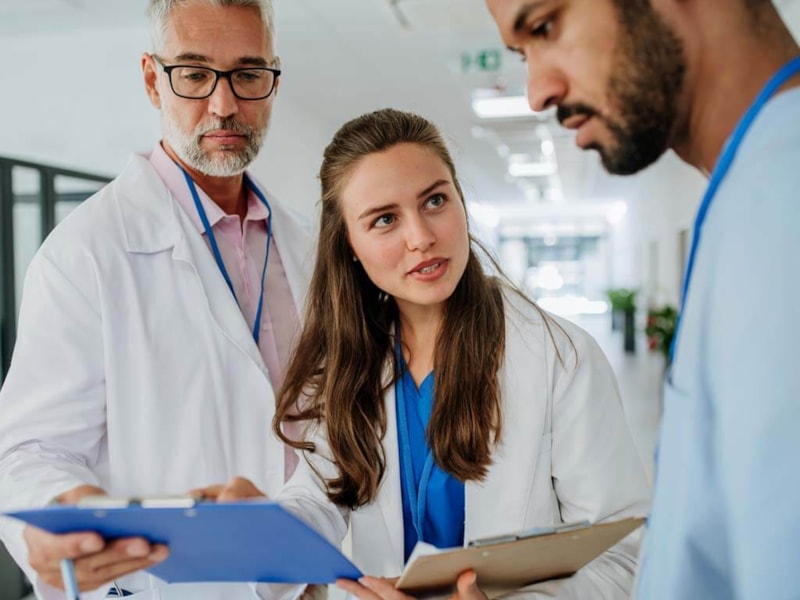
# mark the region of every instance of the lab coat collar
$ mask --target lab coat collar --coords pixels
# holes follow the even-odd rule
[[[194,230],[188,216],[184,214],[155,170],[144,156],[134,155],[115,182],[115,196],[118,202],[127,251],[133,253],[152,254],[172,249],[173,259],[189,263],[195,271],[206,297],[208,308],[223,334],[244,354],[250,358],[268,379],[268,373],[251,331],[200,234]]]
[[[164,251],[175,246],[182,233],[174,210],[179,208],[173,200],[166,186],[148,160],[140,155],[133,155],[124,169],[112,184],[120,213],[125,240],[125,247],[128,252],[149,254]]]

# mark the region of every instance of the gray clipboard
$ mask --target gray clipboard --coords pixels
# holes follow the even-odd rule
[[[580,526],[571,525],[563,530],[547,531],[537,535],[512,534],[482,541],[469,547],[416,557],[407,565],[396,586],[400,590],[412,595],[435,596],[449,594],[459,574],[473,568],[478,575],[478,584],[490,598],[538,582],[572,575],[643,524],[645,518],[629,518],[620,521]]]

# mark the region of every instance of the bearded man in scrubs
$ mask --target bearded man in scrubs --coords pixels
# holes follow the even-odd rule
[[[598,151],[608,171],[624,175],[641,171],[670,149],[710,178],[708,191],[698,211],[671,371],[668,377],[657,457],[655,498],[645,542],[637,597],[643,600],[705,598],[797,598],[800,588],[800,484],[795,474],[800,453],[800,373],[795,360],[800,330],[797,275],[800,271],[800,49],[770,0],[486,0],[506,45],[527,62],[529,101],[535,111],[556,106],[559,122],[575,131],[578,146]]]

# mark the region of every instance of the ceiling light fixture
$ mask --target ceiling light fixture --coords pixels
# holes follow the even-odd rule
[[[514,177],[543,177],[557,174],[557,165],[551,162],[528,162],[526,163],[511,163],[508,167],[508,174]]]
[[[525,96],[499,96],[495,97],[488,97],[476,98],[472,100],[472,109],[479,118],[484,119],[516,118],[531,117],[541,114],[531,109]]]

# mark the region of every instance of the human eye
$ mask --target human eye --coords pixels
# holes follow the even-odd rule
[[[529,30],[530,37],[539,40],[547,40],[552,38],[555,23],[555,19],[553,16],[549,16],[535,21]]]
[[[445,195],[440,193],[436,193],[429,197],[426,201],[426,205],[430,208],[434,208],[434,209],[442,207],[446,203],[447,199]]]
[[[179,74],[181,79],[193,83],[201,83],[206,81],[210,78],[210,73],[208,70],[200,68],[187,68],[185,67],[180,70]]]
[[[253,69],[247,70],[238,71],[235,76],[240,81],[244,83],[249,83],[256,82],[262,80],[265,76],[265,72],[260,70]]]
[[[395,216],[389,213],[387,213],[380,216],[372,222],[372,227],[380,229],[390,227],[396,220]]]

